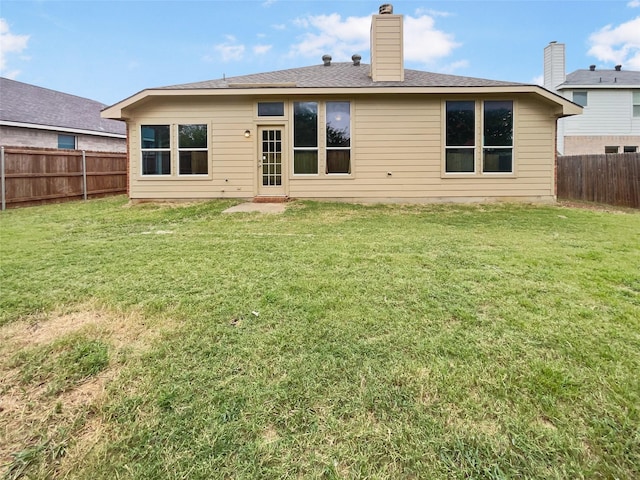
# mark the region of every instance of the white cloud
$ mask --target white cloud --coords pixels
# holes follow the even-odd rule
[[[369,42],[370,17],[349,17],[343,20],[340,15],[335,14],[312,16],[295,19],[295,25],[306,30],[311,30],[303,35],[300,42],[291,46],[290,55],[298,57],[316,57],[319,61],[323,54],[330,54],[334,61],[346,61],[355,53],[359,53],[368,50]]]
[[[451,63],[439,69],[440,74],[441,73],[452,74],[456,72],[458,70],[466,68],[469,66],[469,62],[466,60],[460,60]]]
[[[228,41],[224,43],[218,44],[214,46],[214,50],[220,54],[223,62],[237,61],[242,59],[245,51],[245,46],[241,44],[235,44],[235,37],[231,36],[227,36]]]
[[[267,0],[262,3],[263,8],[264,7],[267,8],[271,6],[272,5],[278,1],[276,0]]]
[[[13,71],[2,72],[2,76],[9,79],[14,80],[20,75],[21,71],[19,70],[11,70]]]
[[[544,86],[544,75],[542,74],[532,78],[531,83],[537,85]]]
[[[286,30],[286,25],[284,24],[273,24],[272,27],[273,29],[278,30]]]
[[[431,9],[422,8],[418,8],[417,10],[416,8],[415,14],[419,16],[424,15],[428,15],[434,17],[447,17],[452,16],[452,13],[444,11],[440,11]]]
[[[0,71],[4,71],[7,66],[7,60],[8,54],[19,54],[27,48],[28,41],[30,37],[29,35],[17,35],[11,33],[9,25],[4,18],[0,18]],[[13,70],[6,73],[3,72],[3,75],[8,77],[12,75],[14,79],[20,72],[18,70]]]
[[[259,55],[263,55],[270,51],[272,47],[272,45],[254,45],[253,50],[254,54]]]
[[[631,8],[635,8],[640,7],[640,0],[632,0],[627,3],[627,6]]]
[[[410,61],[414,61],[426,64],[447,56],[460,44],[455,42],[453,35],[435,29],[435,22],[431,16],[424,15],[414,18],[409,16],[405,17],[404,28],[404,50],[405,60]]]
[[[296,19],[293,23],[298,27],[308,31],[303,34],[299,42],[291,46],[290,52],[292,56],[321,58],[323,54],[327,53],[331,55],[334,61],[346,61],[355,53],[369,53],[371,17],[348,17],[344,19],[337,13],[327,15],[309,16]],[[447,56],[460,44],[455,42],[452,35],[436,29],[435,22],[431,16],[423,14],[415,17],[408,15],[404,15],[404,56],[406,61],[427,64]]]
[[[588,54],[597,58],[598,60],[609,63],[620,64],[632,70],[640,70],[640,16],[634,19],[616,26],[608,25],[593,34],[589,37],[590,48]]]

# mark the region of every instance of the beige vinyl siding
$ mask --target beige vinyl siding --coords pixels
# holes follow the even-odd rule
[[[327,199],[355,201],[391,201],[426,202],[430,201],[503,199],[554,200],[554,107],[531,96],[513,94],[509,96],[479,96],[469,97],[422,95],[380,95],[292,97],[273,99],[285,102],[285,118],[264,120],[256,117],[255,108],[258,98],[182,97],[155,99],[127,113],[130,117],[129,126],[131,156],[130,195],[134,199],[251,198],[257,194],[257,125],[271,124],[284,126],[286,157],[291,161],[292,127],[290,120],[292,101],[319,101],[319,112],[324,112],[326,101],[350,100],[351,104],[351,175],[325,175],[324,116],[319,114],[319,174],[315,176],[295,176],[289,161],[287,171],[287,194],[293,198]],[[444,102],[452,99],[468,99],[480,102],[485,99],[514,101],[514,174],[478,174],[457,177],[443,174],[444,140],[443,118]],[[174,153],[172,178],[144,178],[140,176],[140,124],[182,124],[203,122],[209,126],[209,175],[205,178],[179,178],[175,175],[176,161]],[[246,129],[251,129],[251,138],[243,136]]]
[[[300,198],[341,198],[346,199],[426,201],[448,199],[521,198],[553,200],[554,196],[554,121],[551,108],[523,96],[514,99],[515,108],[514,123],[514,175],[487,174],[459,177],[441,174],[444,148],[442,103],[451,97],[412,97],[399,99],[374,97],[358,98],[353,102],[353,167],[355,173],[353,179],[335,179],[323,178],[305,179],[293,178],[290,182],[290,196]],[[511,99],[508,97],[474,97],[478,101],[489,99]]]
[[[255,102],[250,99],[192,98],[174,98],[158,99],[131,112],[135,117],[135,121],[129,123],[131,156],[130,195],[132,199],[162,199],[221,198],[249,198],[254,195],[255,165],[255,139],[256,133],[253,127],[254,107]],[[209,174],[205,177],[177,177],[175,149],[172,153],[172,174],[170,178],[144,177],[140,175],[140,126],[147,124],[172,124],[207,123],[208,127],[209,159]],[[243,132],[249,127],[252,131],[252,137],[246,139]],[[175,137],[172,133],[172,139],[175,144]]]

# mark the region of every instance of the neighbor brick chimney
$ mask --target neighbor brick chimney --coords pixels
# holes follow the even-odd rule
[[[379,81],[404,81],[403,46],[403,16],[393,14],[393,7],[389,4],[380,5],[379,14],[372,16],[371,31],[371,70],[370,74],[374,82]]]

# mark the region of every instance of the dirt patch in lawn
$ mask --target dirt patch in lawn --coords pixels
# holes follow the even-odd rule
[[[76,454],[81,454],[97,442],[103,429],[99,407],[106,397],[107,386],[126,365],[126,359],[143,353],[160,334],[158,325],[152,325],[140,314],[117,314],[100,309],[87,307],[68,312],[35,315],[24,320],[0,327],[0,478],[17,478],[24,472],[37,473],[38,477],[55,477]],[[84,361],[82,347],[100,345],[107,351],[98,371],[78,374],[74,369]],[[42,368],[43,365],[57,365],[55,369]],[[87,355],[96,354],[89,347]],[[70,368],[69,373],[63,371],[66,365]]]
[[[628,207],[610,205],[587,202],[574,201],[570,200],[559,200],[558,205],[562,207],[589,210],[615,214],[638,213],[639,210]]]

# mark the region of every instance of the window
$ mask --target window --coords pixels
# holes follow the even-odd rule
[[[618,153],[619,151],[619,146],[605,146],[605,153],[607,154]]]
[[[513,173],[513,101],[484,101],[483,132],[483,173]]]
[[[640,91],[634,91],[633,94],[633,117],[640,117]]]
[[[318,102],[294,102],[294,174],[318,174]]]
[[[269,116],[284,116],[284,102],[258,102],[258,117]]]
[[[142,125],[141,130],[142,175],[171,175],[171,170],[170,130],[170,125]]]
[[[350,149],[350,102],[326,102],[326,174],[351,174]]]
[[[588,92],[586,91],[574,91],[573,94],[573,102],[584,107],[588,105]]]
[[[638,147],[636,146],[624,146],[623,152],[626,153],[635,153],[638,151]]]
[[[68,135],[60,134],[58,136],[58,148],[61,149],[76,149],[76,137],[72,135]]]
[[[178,132],[179,175],[208,175],[208,169],[207,129],[206,124],[192,124],[188,125],[178,125]]]
[[[446,137],[445,160],[445,171],[448,173],[473,173],[475,170],[475,101],[446,101]]]

